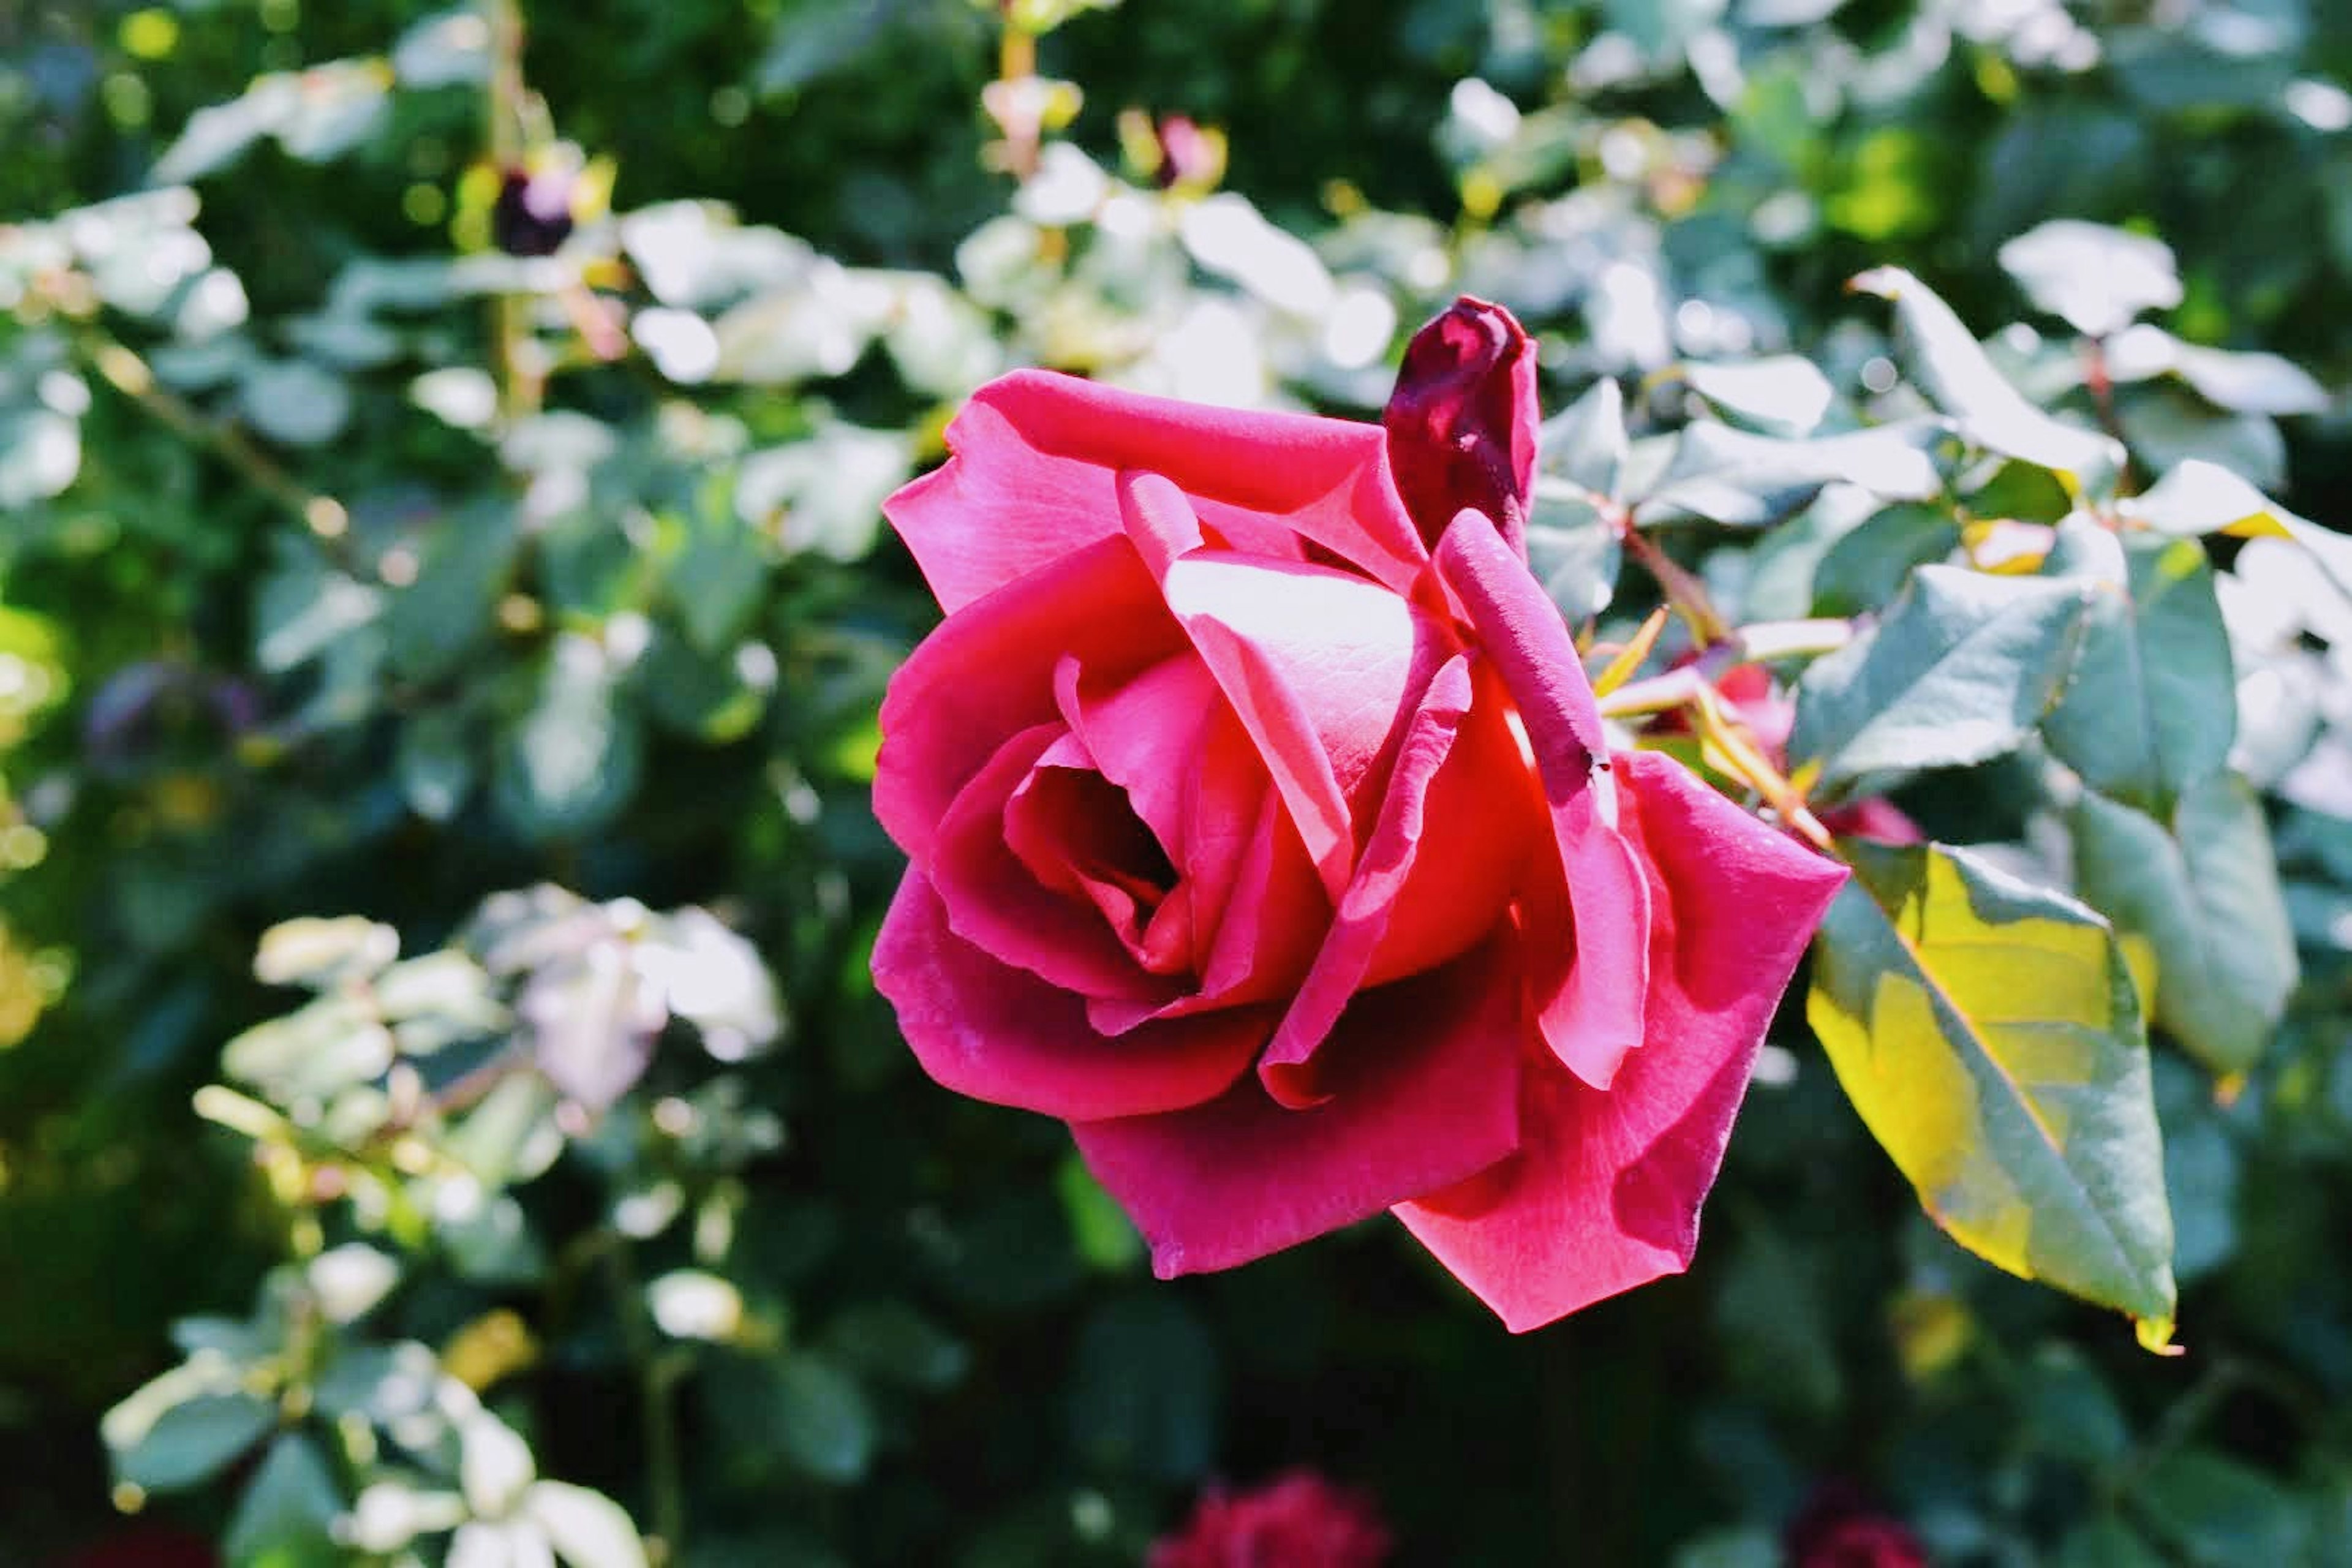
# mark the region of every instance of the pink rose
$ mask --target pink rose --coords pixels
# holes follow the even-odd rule
[[[1783,1534],[1788,1568],[1930,1568],[1930,1560],[1924,1546],[1901,1521],[1874,1510],[1859,1490],[1848,1483],[1833,1481],[1819,1487]]]
[[[1234,1494],[1214,1489],[1203,1495],[1181,1531],[1152,1544],[1146,1568],[1376,1568],[1389,1560],[1391,1542],[1386,1530],[1370,1500],[1338,1488],[1312,1472],[1299,1469],[1253,1490]]]
[[[1025,371],[982,388],[948,431],[952,459],[886,505],[948,616],[891,682],[874,797],[879,819],[913,862],[876,943],[874,973],[925,1069],[948,1089],[1066,1121],[1088,1165],[1144,1232],[1160,1277],[1235,1266],[1387,1209],[1516,1330],[1684,1268],[1760,1036],[1843,869],[1760,825],[1659,754],[1608,754],[1594,700],[1562,619],[1528,572],[1520,542],[1536,447],[1533,346],[1505,310],[1465,299],[1414,340],[1384,426],[1194,406]]]

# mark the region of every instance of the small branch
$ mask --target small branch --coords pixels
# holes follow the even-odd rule
[[[2087,335],[2081,340],[2085,384],[2091,393],[2101,427],[2125,452],[2124,465],[2116,479],[2117,494],[2131,495],[2137,489],[2128,447],[2116,402],[2105,340]]]
[[[672,1375],[656,1342],[644,1299],[644,1291],[627,1240],[615,1236],[602,1251],[627,1353],[636,1373],[646,1448],[647,1488],[651,1495],[649,1532],[658,1543],[658,1563],[677,1563],[682,1558],[685,1530],[685,1493],[678,1436],[670,1393]]]
[[[275,461],[238,426],[211,418],[158,382],[151,365],[133,351],[96,326],[85,326],[77,331],[79,347],[100,377],[164,426],[222,459],[250,485],[295,514],[319,539],[340,541],[349,530],[349,513],[340,501],[308,489]]]

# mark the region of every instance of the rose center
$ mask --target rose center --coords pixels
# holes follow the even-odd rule
[[[1186,899],[1176,896],[1182,880],[1160,841],[1137,814],[1125,790],[1091,768],[1041,766],[1014,792],[1005,809],[1006,843],[1044,887],[1087,900],[1145,968],[1158,973],[1175,973],[1190,966],[1192,935]]]

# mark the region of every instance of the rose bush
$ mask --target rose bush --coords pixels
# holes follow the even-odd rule
[[[1465,298],[1413,340],[1382,426],[1185,405],[1047,374],[1014,373],[980,390],[948,431],[951,459],[886,506],[947,616],[891,682],[874,795],[877,816],[912,862],[876,943],[873,971],[928,1073],[949,1089],[1066,1120],[1092,1171],[1139,1225],[1160,1276],[1234,1266],[1386,1209],[1517,1331],[1685,1267],[1756,1047],[1843,868],[1758,822],[1660,754],[1612,751],[1566,625],[1528,569],[1522,541],[1537,447],[1534,348],[1507,312]]]

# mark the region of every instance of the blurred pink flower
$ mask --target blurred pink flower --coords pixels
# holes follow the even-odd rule
[[[1337,1487],[1315,1472],[1292,1471],[1255,1489],[1233,1494],[1213,1488],[1200,1499],[1183,1530],[1153,1544],[1147,1568],[1373,1568],[1388,1560],[1391,1547],[1390,1537],[1369,1497]]]

